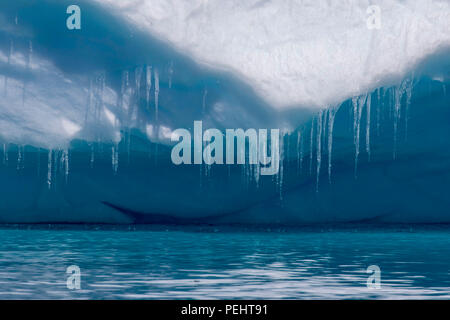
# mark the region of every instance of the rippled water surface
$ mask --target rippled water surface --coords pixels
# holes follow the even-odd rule
[[[450,298],[450,227],[381,228],[319,228],[308,230],[271,231],[205,228],[177,229],[156,228],[148,229],[92,227],[86,228],[7,226],[0,228],[0,299],[86,299],[199,298],[262,298],[266,299],[305,298]],[[81,290],[69,290],[66,285],[66,267],[77,264],[81,270]],[[381,289],[369,289],[366,284],[368,276],[366,270],[372,264],[381,268]]]

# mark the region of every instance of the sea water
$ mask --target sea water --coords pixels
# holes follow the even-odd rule
[[[0,299],[357,299],[380,298],[385,299],[450,298],[450,225],[409,226],[367,226],[358,225],[334,226],[330,225],[306,228],[288,229],[218,227],[112,226],[3,225],[0,232]],[[76,265],[80,271],[80,289],[69,289],[67,267]],[[371,273],[367,273],[367,268],[374,265],[380,268],[380,289],[367,284]]]

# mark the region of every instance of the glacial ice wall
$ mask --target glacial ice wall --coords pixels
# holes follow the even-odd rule
[[[201,4],[182,2],[137,2],[79,1],[82,12],[82,30],[68,30],[65,25],[67,1],[38,1],[15,0],[0,2],[0,222],[208,223],[293,224],[324,222],[450,222],[449,206],[446,191],[450,185],[449,66],[448,1],[381,1],[383,27],[379,30],[367,30],[364,2],[270,2],[205,2]],[[259,176],[257,167],[250,165],[209,165],[175,166],[170,159],[170,133],[177,128],[192,129],[194,120],[202,120],[205,128],[280,128],[282,133],[280,170],[276,176]]]

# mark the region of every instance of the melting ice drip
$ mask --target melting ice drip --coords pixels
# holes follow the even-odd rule
[[[168,73],[168,86],[170,90],[172,87],[172,79],[174,71],[173,62],[172,60],[169,64]]]
[[[23,168],[23,160],[24,162],[23,155],[23,146],[18,145],[17,158],[17,170],[19,170]]]
[[[5,166],[8,162],[8,147],[6,143],[4,143],[3,146],[3,163]]]
[[[119,165],[119,156],[118,145],[116,142],[112,147],[112,157],[111,161],[112,163],[112,167],[114,174],[117,174],[118,169]]]
[[[50,189],[52,185],[52,181],[53,163],[52,159],[53,153],[53,151],[51,150],[48,151],[48,155],[47,176],[47,184],[49,189]]]
[[[70,154],[68,149],[58,150],[54,150],[50,149],[47,154],[47,176],[46,181],[48,189],[51,189],[53,184],[56,180],[57,175],[62,173],[64,180],[66,184],[68,183],[69,173],[69,164]],[[38,161],[38,168],[40,167],[39,163],[41,162],[39,160],[41,155],[39,150],[37,153]]]
[[[155,120],[158,121],[158,111],[159,93],[160,89],[159,82],[159,74],[157,69],[156,68],[154,72],[155,88],[155,93],[154,91],[155,99]]]
[[[316,192],[318,192],[319,188],[319,179],[321,163],[322,155],[321,157],[322,152],[322,148],[321,144],[322,140],[322,121],[324,113],[322,109],[318,114],[317,119],[317,144],[316,142],[317,147],[316,158],[317,162],[316,169]]]
[[[391,109],[393,120],[393,137],[394,141],[393,154],[394,160],[397,152],[398,128],[399,122],[402,117],[402,102],[404,98],[405,140],[407,137],[409,108],[411,103],[412,90],[413,84],[412,78],[406,78],[400,85],[390,88],[384,88],[376,90],[373,94],[366,94],[351,98],[353,123],[353,141],[355,150],[354,157],[354,174],[357,179],[358,163],[361,150],[361,130],[363,110],[365,109],[366,113],[365,136],[365,150],[370,162],[371,150],[371,130],[372,100],[377,98],[376,123],[377,134],[379,135],[380,131],[381,116],[384,105],[384,98],[387,94],[393,98],[388,102]],[[328,163],[328,179],[331,184],[332,162],[333,132],[336,114],[341,106],[337,106],[328,108],[324,110],[320,110],[311,123],[309,135],[309,174],[311,175],[314,162],[312,158],[316,149],[316,190],[318,190],[322,158],[322,143],[323,137],[328,129],[327,143]],[[303,159],[303,138],[304,134],[300,129],[297,138],[297,164],[299,170],[301,170]],[[383,90],[383,96],[380,95]],[[314,150],[314,141],[316,141]]]
[[[150,95],[152,84],[151,76],[152,72],[152,68],[151,66],[147,66],[146,69],[146,102],[147,110],[150,110]]]
[[[367,95],[363,95],[365,96],[356,97],[352,98],[353,112],[353,131],[354,135],[355,155],[355,165],[354,174],[356,178],[357,176],[357,171],[358,161],[360,150],[360,132],[361,122],[362,110],[367,99]]]
[[[333,133],[335,117],[338,107],[332,107],[327,110],[328,122],[328,173],[328,177],[329,183],[331,183],[331,179],[332,161],[332,157],[333,137]]]
[[[393,122],[393,159],[397,157],[399,126],[400,120],[404,117],[405,139],[407,138],[409,108],[411,103],[413,83],[413,78],[409,77],[396,86],[389,88],[381,88],[372,93],[351,98],[352,111],[354,154],[354,174],[357,179],[358,166],[361,149],[361,135],[365,133],[365,151],[370,162],[371,155],[371,132],[372,126],[376,127],[377,136],[380,134],[384,106],[388,105]],[[314,117],[309,126],[305,127],[294,134],[283,132],[280,139],[280,169],[274,181],[279,191],[280,199],[283,199],[284,173],[291,167],[284,165],[291,160],[293,154],[291,150],[291,139],[296,140],[296,159],[297,175],[301,175],[304,168],[305,146],[309,147],[309,176],[313,176],[313,169],[315,165],[315,191],[319,192],[319,185],[324,156],[328,158],[327,168],[328,182],[332,183],[332,168],[333,134],[336,115],[341,106],[332,106],[321,110]],[[125,127],[130,128],[138,125],[139,115],[138,104],[141,98],[145,100],[147,110],[151,111],[152,89],[154,94],[154,122],[158,120],[160,85],[160,76],[158,70],[149,66],[141,66],[132,70],[130,79],[130,71],[123,71],[120,93],[117,98],[119,109],[127,116],[120,118],[126,120]],[[104,95],[106,88],[106,78],[104,74],[99,74],[90,80],[85,118],[85,122],[100,122],[103,116],[104,102]],[[48,154],[47,184],[51,189],[55,174],[55,163],[60,162],[66,181],[69,174],[69,166],[70,152],[66,149],[60,152],[51,149]],[[249,187],[252,182],[258,188],[260,184],[259,170],[258,165],[252,165],[248,163],[242,167],[243,179]],[[119,167],[119,142],[112,142],[111,147],[111,166],[113,173],[117,174]],[[17,165],[18,171],[24,167],[24,151],[23,146],[18,146]],[[90,166],[94,167],[96,153],[101,151],[95,149],[96,143],[90,143]],[[205,87],[202,95],[201,102],[202,113],[206,114],[208,91]],[[211,165],[206,165],[200,168],[200,174],[211,178]],[[3,163],[8,164],[8,145],[3,143]],[[30,41],[29,48],[28,64],[31,68],[32,44]],[[128,155],[130,151],[130,131],[126,136]],[[362,122],[364,113],[366,122],[364,131],[361,130]],[[119,128],[121,124],[116,117],[114,127]],[[375,117],[377,124],[372,124],[372,112]],[[372,105],[377,101],[377,109],[372,111]],[[10,54],[13,54],[13,44],[11,43]],[[443,88],[445,95],[445,84]]]
[[[297,169],[300,173],[301,172],[303,163],[303,142],[302,135],[301,131],[298,131],[297,134]]]
[[[279,149],[280,147],[279,171],[277,175],[276,174],[279,192],[279,196],[280,200],[283,200],[283,186],[284,168],[285,150],[284,145],[285,147],[285,137],[289,138],[289,137],[286,133],[286,131],[281,131],[280,133],[281,135]]]
[[[375,124],[377,135],[380,135],[382,117],[385,106],[389,106],[389,111],[392,118],[393,132],[393,158],[396,158],[398,146],[398,129],[400,121],[404,116],[404,131],[405,139],[407,139],[408,127],[409,109],[411,104],[412,90],[414,83],[412,76],[402,81],[399,85],[388,88],[379,88],[374,92],[351,98],[351,111],[353,132],[354,156],[354,175],[357,179],[359,158],[361,153],[361,142],[363,113],[365,116],[365,150],[368,162],[371,160],[371,145],[372,113],[375,113],[376,122]],[[309,140],[309,174],[311,177],[314,165],[316,169],[315,181],[316,191],[319,192],[319,186],[322,163],[324,153],[323,146],[326,145],[326,149],[328,160],[327,170],[329,183],[332,183],[332,163],[333,141],[333,133],[336,115],[343,104],[341,105],[333,106],[320,110],[314,117],[307,128],[298,129],[297,136],[297,168],[298,174],[302,175],[302,170],[304,158],[304,139],[306,136]],[[377,108],[373,112],[372,107],[373,101],[377,101]]]
[[[324,145],[328,155],[328,166],[327,170],[329,183],[331,183],[332,154],[333,140],[333,134],[335,118],[336,114],[339,109],[339,106],[322,109],[313,119],[310,124],[309,132],[305,135],[305,128],[298,130],[296,142],[297,156],[297,175],[301,175],[303,170],[304,152],[304,137],[309,138],[309,171],[308,176],[312,175],[313,166],[315,163],[316,169],[315,175],[316,181],[316,192],[319,192],[319,182],[322,164]],[[314,159],[314,151],[316,151],[316,155]]]

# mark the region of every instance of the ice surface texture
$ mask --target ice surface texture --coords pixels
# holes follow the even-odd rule
[[[322,108],[342,101],[352,96],[365,93],[400,80],[425,57],[450,44],[450,2],[431,0],[417,1],[413,0],[343,1],[313,0],[228,0],[154,0],[150,1],[130,0],[119,1],[111,0],[96,0],[113,12],[125,17],[141,30],[146,31],[171,44],[203,64],[232,71],[252,86],[256,92],[273,106],[280,108],[297,106]],[[368,29],[367,22],[370,15],[367,11],[372,4],[380,8],[380,29]]]

